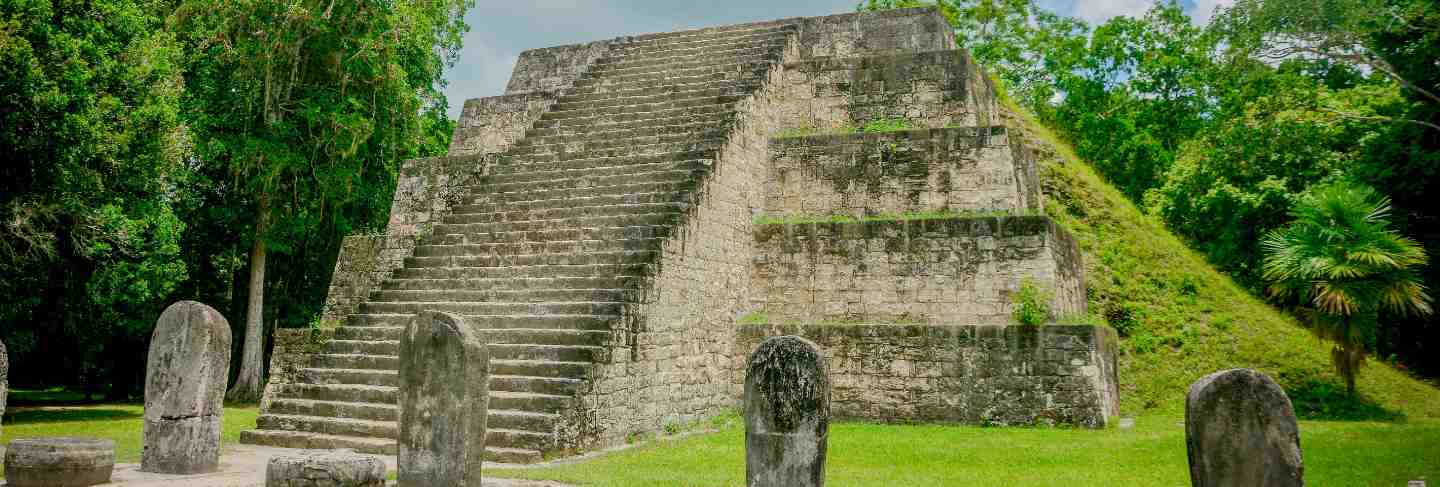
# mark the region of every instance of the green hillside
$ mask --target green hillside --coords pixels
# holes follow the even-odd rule
[[[1007,123],[1036,150],[1046,199],[1046,211],[1074,234],[1083,251],[1092,311],[1120,331],[1123,337],[1120,372],[1122,407],[1124,414],[1177,414],[1183,412],[1185,391],[1190,383],[1209,372],[1236,367],[1254,368],[1273,376],[1288,391],[1301,417],[1347,419],[1440,418],[1440,390],[1373,359],[1360,373],[1358,401],[1345,398],[1343,383],[1330,367],[1330,347],[1289,316],[1256,298],[1217,271],[1154,218],[1149,218],[1045,128],[1007,99]]]

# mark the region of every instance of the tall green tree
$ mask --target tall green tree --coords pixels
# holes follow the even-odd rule
[[[181,159],[189,143],[178,116],[182,86],[179,45],[163,28],[164,2],[124,0],[0,0],[0,175],[0,294],[7,296],[0,308],[0,333],[19,363],[48,363],[54,366],[20,368],[14,381],[73,385],[78,377],[89,392],[108,383],[114,396],[123,397],[132,392],[144,365],[133,358],[136,343],[142,345],[167,298],[188,275],[179,244],[184,228],[173,207],[189,176]],[[65,361],[40,355],[43,351],[74,351]]]
[[[335,238],[383,214],[389,193],[370,191],[366,188],[392,188],[398,161],[427,154],[434,129],[446,126],[442,70],[454,62],[466,27],[462,17],[471,4],[468,0],[379,1],[375,0],[190,0],[182,3],[171,18],[172,27],[187,45],[185,113],[203,172],[230,182],[228,200],[240,206],[231,221],[244,222],[249,243],[246,321],[240,374],[227,396],[234,400],[257,401],[262,391],[266,273],[271,254],[294,255],[317,235]]]
[[[1425,252],[1418,243],[1393,231],[1387,219],[1390,211],[1389,201],[1368,187],[1343,182],[1316,187],[1297,204],[1291,213],[1294,223],[1265,235],[1262,244],[1265,250],[1264,274],[1271,295],[1281,300],[1297,300],[1306,309],[1313,311],[1314,323],[1323,335],[1336,342],[1331,356],[1335,369],[1344,379],[1349,393],[1354,394],[1356,376],[1365,358],[1367,348],[1373,345],[1379,312],[1384,309],[1400,313],[1431,314],[1430,298],[1415,269],[1426,262]]]

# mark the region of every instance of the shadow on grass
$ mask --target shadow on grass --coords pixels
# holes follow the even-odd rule
[[[1312,379],[1296,387],[1287,388],[1285,392],[1289,397],[1299,419],[1312,420],[1345,421],[1403,421],[1406,417],[1403,412],[1387,409],[1368,397],[1361,391],[1353,396],[1346,393],[1344,385]]]
[[[69,422],[98,421],[133,419],[142,417],[143,413],[135,410],[117,409],[98,407],[89,407],[85,408],[57,408],[23,409],[6,411],[5,420],[7,425],[33,424],[38,423]]]

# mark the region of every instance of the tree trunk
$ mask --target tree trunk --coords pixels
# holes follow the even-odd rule
[[[259,401],[263,392],[262,382],[264,341],[263,306],[265,275],[266,249],[264,237],[267,229],[269,208],[268,195],[262,195],[260,199],[254,242],[250,256],[250,273],[243,354],[240,371],[235,383],[226,395],[227,400],[244,403],[254,403]]]

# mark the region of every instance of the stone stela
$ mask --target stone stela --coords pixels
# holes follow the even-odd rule
[[[746,474],[747,487],[823,487],[830,415],[830,383],[824,358],[815,344],[797,336],[779,336],[767,339],[758,346],[748,361],[744,391]]]
[[[485,342],[480,335],[466,326],[463,318],[452,314],[426,311],[419,314],[406,329],[400,344],[400,416],[398,482],[399,487],[477,487],[481,485],[481,471],[486,440],[488,356]]]
[[[219,467],[224,392],[227,384],[231,352],[231,329],[222,315],[211,307],[194,301],[180,301],[166,308],[158,320],[150,341],[145,385],[144,444],[141,460],[141,471],[170,474],[191,474],[213,472]]]
[[[919,8],[788,19],[634,36],[522,52],[504,94],[466,101],[447,156],[403,161],[385,233],[347,237],[337,258],[320,330],[278,330],[258,428],[241,433],[242,443],[395,454],[402,439],[400,340],[413,316],[425,310],[452,313],[487,344],[491,373],[486,389],[484,456],[489,461],[522,464],[625,443],[626,438],[702,421],[731,408],[743,398],[748,355],[765,338],[792,333],[812,341],[832,362],[836,415],[869,420],[1103,426],[1118,412],[1114,331],[1096,327],[1020,327],[1011,316],[1022,281],[1050,290],[1052,318],[1086,313],[1086,287],[1079,247],[1069,233],[1045,216],[1034,155],[1005,125],[992,79],[954,40],[952,29],[936,9]],[[873,134],[870,125],[896,128]]]
[[[1232,369],[1208,375],[1192,384],[1187,395],[1185,420],[1186,436],[1191,482],[1194,487],[1216,487],[1249,485],[1273,487],[1304,486],[1303,465],[1297,420],[1288,396],[1270,377],[1250,369]]]

